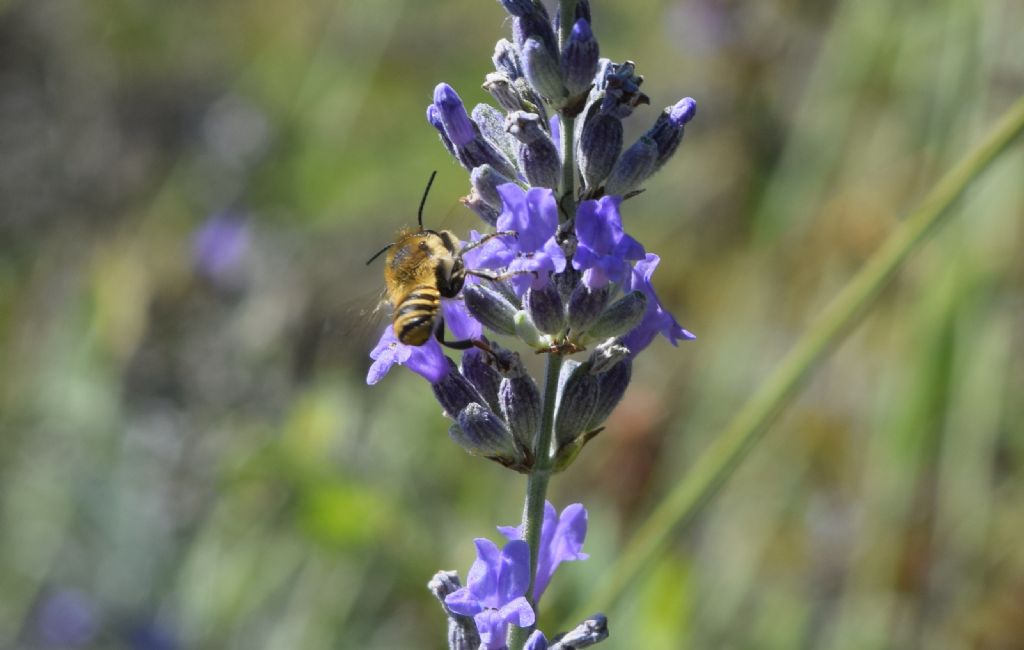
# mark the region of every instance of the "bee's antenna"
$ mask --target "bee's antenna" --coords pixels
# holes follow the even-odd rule
[[[387,251],[395,244],[390,243],[385,246],[379,251],[372,256],[366,263],[367,266],[371,264],[374,260]]]
[[[422,198],[421,201],[418,212],[418,219],[419,229],[423,231],[423,221],[422,219],[425,203],[433,182],[438,171],[434,170],[429,179]]]

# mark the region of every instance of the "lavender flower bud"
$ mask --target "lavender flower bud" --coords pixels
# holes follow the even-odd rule
[[[482,135],[502,152],[508,160],[515,161],[517,152],[519,148],[519,142],[509,134],[505,127],[505,116],[502,112],[487,104],[479,104],[472,110],[472,118],[479,128]]]
[[[523,62],[525,76],[533,88],[544,98],[557,105],[565,100],[567,92],[563,83],[559,62],[542,41],[531,37],[526,40],[522,49]]]
[[[619,64],[610,63],[604,64],[602,59],[597,77],[599,83],[596,88],[605,91],[601,106],[602,112],[610,113],[622,119],[629,116],[636,106],[650,103],[649,97],[640,91],[640,86],[643,81],[643,77],[635,73],[635,64],[629,61]]]
[[[594,103],[579,135],[579,142],[577,154],[581,173],[586,188],[600,187],[601,183],[610,174],[621,151],[623,143],[623,128],[621,120],[613,115],[604,113],[599,110],[599,103]]]
[[[481,643],[473,617],[459,615],[452,612],[445,603],[446,597],[462,587],[456,571],[439,571],[428,583],[427,587],[440,602],[449,620],[448,635],[448,644],[449,650],[477,650]]]
[[[532,321],[540,331],[549,334],[557,334],[565,328],[565,313],[561,298],[557,289],[550,281],[543,289],[529,289],[524,296],[524,306]]]
[[[513,434],[524,449],[532,450],[534,445],[534,439],[540,427],[542,407],[538,388],[532,377],[524,373],[521,377],[501,379],[499,391],[500,412],[504,418]]]
[[[574,22],[581,19],[585,20],[592,25],[590,6],[589,0],[578,0],[574,8]],[[560,7],[557,7],[552,23],[553,26],[560,25]]]
[[[555,32],[548,20],[546,11],[541,6],[539,12],[513,18],[513,41],[518,50],[524,74],[526,73],[526,69],[524,52],[527,40],[531,38],[535,39],[544,45],[553,58],[557,61],[558,44]]]
[[[540,115],[543,120],[547,120],[547,113],[543,101],[530,85],[525,77],[513,81],[513,87],[518,92],[521,101],[523,105],[522,110]]]
[[[579,650],[596,644],[608,638],[607,618],[601,614],[596,614],[565,634],[556,642],[549,646],[548,650]]]
[[[572,293],[579,284],[582,277],[582,273],[573,268],[572,264],[567,264],[566,268],[561,272],[552,275],[551,280],[558,290],[560,297],[565,304],[568,301]],[[563,244],[563,251],[565,251],[567,256],[573,254],[575,248],[571,251],[567,250],[566,244]],[[560,224],[560,228],[559,237],[564,226]],[[570,227],[563,232],[568,232],[573,229]]]
[[[467,405],[458,415],[457,422],[450,427],[449,434],[453,440],[471,454],[496,459],[507,465],[519,465],[525,460],[525,454],[499,417],[483,406],[475,402]]]
[[[606,195],[624,195],[636,188],[653,173],[658,155],[658,150],[656,144],[651,138],[644,136],[622,154],[605,183],[604,190]]]
[[[445,131],[440,115],[440,111],[434,104],[430,104],[427,108],[426,114],[428,122],[438,131],[441,141],[452,157],[457,157],[454,146]]]
[[[483,220],[491,226],[495,226],[501,210],[489,204],[485,201],[477,190],[473,188],[468,196],[460,198],[460,202],[467,207],[475,212]]]
[[[456,156],[459,161],[468,171],[480,165],[489,164],[499,172],[509,177],[515,177],[517,173],[515,168],[508,158],[493,145],[481,136],[478,136],[464,146],[456,146]]]
[[[578,19],[575,23],[563,50],[561,62],[566,87],[570,96],[575,96],[588,90],[593,82],[598,67],[599,51],[598,43],[592,32],[588,21],[584,19]]]
[[[588,360],[591,365],[591,374],[601,374],[607,372],[614,366],[623,360],[628,359],[631,353],[630,349],[625,346],[616,338],[609,338],[609,339],[595,347]]]
[[[691,98],[684,98],[672,106],[665,109],[652,128],[647,134],[656,144],[658,151],[655,171],[665,164],[675,152],[683,138],[684,126],[696,115],[696,102]]]
[[[576,332],[584,332],[600,317],[608,303],[611,294],[610,285],[595,289],[591,289],[580,282],[574,289],[569,298],[567,310],[568,324],[571,331]]]
[[[476,136],[476,129],[465,108],[461,99],[452,87],[445,83],[440,83],[435,88],[433,105],[437,107],[439,119],[448,137],[456,147],[461,147],[470,143]]]
[[[512,84],[512,80],[504,73],[494,72],[486,75],[485,80],[482,86],[486,91],[490,93],[502,108],[509,112],[521,110],[525,107],[518,92]]]
[[[500,39],[496,44],[494,53],[492,59],[496,71],[504,74],[511,82],[523,76],[521,62],[513,44],[506,39]]]
[[[516,334],[517,330],[515,321],[519,308],[511,303],[507,298],[497,291],[478,283],[465,286],[463,290],[464,302],[470,314],[486,327],[498,333],[510,335]]]
[[[607,308],[596,321],[586,331],[587,336],[592,339],[604,339],[625,334],[638,325],[643,318],[646,309],[647,297],[640,291],[633,291],[620,299]]]
[[[544,129],[544,123],[538,115],[521,111],[509,114],[505,122],[507,132],[520,141],[518,155],[523,172],[531,186],[540,187],[557,188],[561,173],[561,162],[557,148],[550,136]]]
[[[462,374],[477,390],[492,411],[499,412],[500,405],[498,397],[498,393],[502,380],[501,376],[489,363],[483,352],[476,348],[470,348],[463,355],[461,365]]]
[[[598,395],[595,408],[585,430],[592,430],[600,426],[610,415],[623,397],[631,379],[632,360],[626,359],[618,362],[605,372],[597,375],[598,387]]]
[[[538,10],[532,0],[499,0],[500,3],[510,15],[519,17],[534,13]]]
[[[502,207],[502,202],[500,196],[497,191],[497,187],[502,184],[512,182],[509,178],[495,171],[493,167],[489,165],[483,165],[472,170],[470,177],[473,188],[481,199],[489,205],[500,211]]]
[[[575,367],[566,379],[559,397],[554,425],[554,432],[558,448],[571,444],[581,434],[585,433],[596,407],[599,393],[599,382],[596,376],[590,373],[590,363],[583,363]]]
[[[432,385],[435,396],[448,416],[454,418],[472,402],[482,403],[484,400],[470,382],[459,372],[453,361],[448,358],[449,372],[441,381]]]
[[[541,348],[547,345],[543,339],[541,333],[531,319],[526,311],[518,311],[514,317],[515,331],[516,336],[534,348]]]

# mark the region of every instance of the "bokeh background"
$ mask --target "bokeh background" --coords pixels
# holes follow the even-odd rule
[[[441,648],[446,624],[424,584],[436,569],[470,567],[473,539],[519,519],[524,480],[457,448],[424,380],[402,369],[371,389],[364,384],[369,352],[383,324],[371,314],[382,289],[381,269],[362,262],[411,222],[428,173],[440,170],[426,213],[427,223],[464,232],[477,222],[457,201],[468,190],[467,175],[450,161],[422,115],[437,81],[452,82],[470,105],[487,99],[480,87],[494,43],[510,26],[494,0],[232,0],[8,0],[0,2],[0,648],[370,648]],[[695,96],[700,109],[676,158],[623,211],[627,230],[663,256],[657,290],[698,340],[673,349],[662,340],[640,359],[630,391],[606,430],[551,488],[556,505],[582,501],[590,509],[589,562],[564,565],[546,598],[542,627],[551,634],[592,587],[645,514],[680,477],[826,303],[933,183],[1024,89],[1020,0],[630,0],[593,0],[594,26],[605,57],[636,60],[653,104],[630,119],[634,137],[679,96]],[[612,611],[609,648],[1023,648],[1024,639],[1024,157],[1018,145],[976,184],[949,224],[919,252],[695,524],[682,531]]]

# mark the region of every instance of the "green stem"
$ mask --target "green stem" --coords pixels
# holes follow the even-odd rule
[[[676,527],[691,521],[705,503],[716,493],[811,373],[843,339],[906,258],[950,213],[950,208],[969,186],[1024,130],[1024,97],[1013,105],[988,134],[982,143],[939,181],[921,203],[892,234],[839,293],[754,395],[716,438],[710,447],[637,529],[635,534],[584,605],[568,620],[575,621],[592,612],[613,607],[631,581],[660,557]]]
[[[527,494],[523,518],[524,538],[530,547],[530,584],[526,594],[536,613],[536,603],[532,597],[533,585],[538,562],[539,549],[547,487],[550,479],[553,462],[553,454],[551,448],[559,376],[563,360],[561,355],[553,353],[548,355],[543,402],[542,421],[535,448],[535,464],[527,478]],[[513,627],[511,633],[509,648],[521,648],[530,629]]]
[[[556,353],[549,353],[547,361],[541,428],[539,432],[535,449],[535,464],[527,478],[527,491],[523,520],[523,536],[530,548],[530,583],[526,595],[539,619],[539,611],[532,595],[537,567],[547,489],[555,456],[551,448],[559,376],[564,357]],[[575,213],[574,117],[566,117],[564,113],[559,115],[562,173],[557,195],[557,200],[561,210],[560,221],[570,219]],[[560,0],[559,51],[563,48],[571,30],[577,0]],[[531,629],[512,626],[508,646],[514,650],[518,650],[523,647]]]

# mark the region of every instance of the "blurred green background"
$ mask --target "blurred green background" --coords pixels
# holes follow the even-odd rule
[[[446,621],[424,585],[437,568],[467,570],[474,556],[471,540],[519,519],[524,480],[492,463],[469,457],[446,438],[447,423],[422,379],[401,369],[371,389],[363,381],[381,321],[370,316],[382,286],[381,269],[362,262],[411,222],[428,173],[439,169],[426,222],[464,232],[478,223],[456,200],[468,190],[467,175],[449,159],[422,115],[437,81],[449,81],[470,105],[488,99],[480,88],[495,41],[509,32],[505,14],[495,1],[307,0],[292,3],[267,0],[0,0],[0,648],[441,648]],[[623,210],[626,229],[662,256],[657,290],[698,340],[673,349],[660,340],[638,362],[631,388],[607,429],[551,488],[557,506],[581,500],[590,510],[589,562],[564,565],[545,599],[542,626],[550,635],[591,588],[639,521],[693,461],[826,303],[931,185],[1024,89],[1020,0],[631,0],[593,0],[594,26],[605,57],[636,60],[653,105],[634,114],[626,138],[644,131],[662,107],[690,94],[700,107],[677,157]],[[911,260],[853,336],[833,356],[694,526],[682,532],[609,615],[612,635],[602,648],[1024,648],[1024,158],[1018,146],[979,181],[947,227]]]

